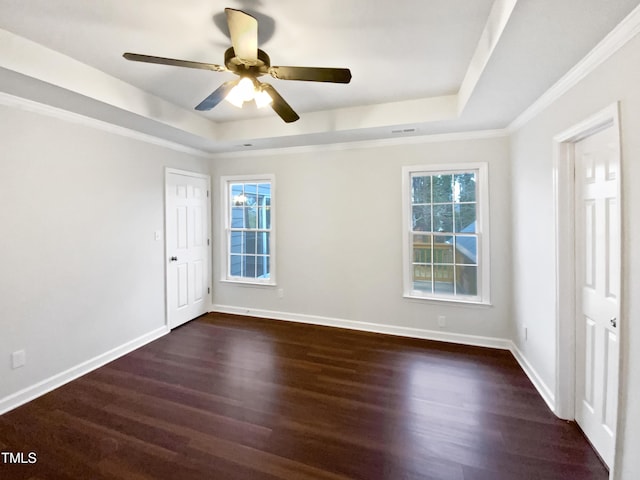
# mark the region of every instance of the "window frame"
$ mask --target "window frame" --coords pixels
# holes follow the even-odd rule
[[[488,162],[470,162],[468,163],[434,164],[410,165],[402,168],[402,211],[403,233],[403,297],[413,299],[472,304],[479,304],[490,305],[490,249],[489,226],[489,193]],[[413,286],[413,276],[412,221],[412,177],[417,174],[434,175],[461,174],[475,171],[477,180],[476,203],[476,227],[478,260],[477,261],[477,296],[461,296],[416,290]]]
[[[239,284],[276,286],[276,205],[275,207],[276,186],[275,175],[271,174],[252,174],[250,175],[239,175],[221,176],[220,180],[221,184],[221,190],[223,198],[221,204],[223,208],[222,217],[224,230],[223,234],[221,262],[221,281],[231,283]],[[231,184],[248,184],[269,183],[271,192],[270,213],[269,244],[269,278],[260,278],[237,276],[232,276],[230,271],[231,267],[231,215],[230,194]]]

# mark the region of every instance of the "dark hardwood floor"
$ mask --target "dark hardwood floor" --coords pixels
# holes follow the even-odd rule
[[[0,480],[97,479],[344,480],[348,479],[431,480],[604,480],[609,475],[575,425],[557,419],[549,410],[509,352],[237,316],[211,314],[180,327],[168,335],[30,403],[0,417],[0,452],[36,452],[36,464],[4,464],[0,457]]]

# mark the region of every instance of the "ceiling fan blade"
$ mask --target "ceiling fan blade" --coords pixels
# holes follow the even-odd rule
[[[271,106],[276,113],[287,123],[295,122],[300,118],[299,116],[284,99],[270,84],[266,83],[262,83],[262,89],[267,92],[273,101],[271,104]]]
[[[231,90],[240,80],[232,80],[227,82],[226,82],[219,87],[199,104],[195,108],[196,110],[201,111],[207,111],[212,109],[225,99],[225,98]]]
[[[182,60],[146,55],[131,53],[128,52],[123,54],[123,57],[128,60],[133,61],[158,64],[200,69],[222,72],[227,71],[226,67],[220,65],[198,62]]]
[[[269,73],[275,78],[283,80],[295,80],[339,83],[349,83],[352,77],[349,68],[332,68],[310,67],[273,66],[269,69]]]
[[[258,24],[256,18],[242,11],[229,8],[225,8],[231,39],[235,54],[240,60],[244,60],[250,62],[255,62],[258,58]]]

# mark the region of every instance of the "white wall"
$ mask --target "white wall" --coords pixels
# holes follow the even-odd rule
[[[208,160],[46,115],[0,104],[0,250],[2,257],[0,272],[0,407],[11,407],[10,396],[145,335],[163,328],[165,323],[164,284],[164,242],[154,240],[154,231],[164,232],[164,167],[169,166],[202,171],[208,171]],[[21,349],[26,350],[27,366],[14,370],[10,368],[10,354]]]
[[[241,286],[220,282],[219,262],[214,262],[214,301],[216,309],[269,316],[346,326],[346,322],[369,322],[367,328],[390,327],[382,330],[418,334],[418,330],[435,330],[440,333],[478,336],[505,339],[510,337],[510,232],[508,138],[500,137],[481,139],[370,147],[321,148],[303,152],[266,152],[256,155],[218,157],[211,162],[214,191],[222,175],[257,173],[272,173],[276,175],[277,254],[277,287]],[[405,299],[402,295],[402,165],[474,162],[489,162],[491,240],[492,306],[463,306],[449,303]],[[221,255],[221,198],[214,196],[214,257]],[[443,330],[437,328],[437,315],[447,315],[447,328]],[[284,298],[278,298],[277,289],[284,289]]]
[[[517,329],[516,342],[521,351],[551,390],[555,390],[555,256],[552,181],[552,137],[616,101],[620,101],[621,122],[623,183],[622,187],[623,215],[623,313],[620,323],[623,357],[622,361],[620,419],[619,439],[615,470],[617,479],[640,479],[640,378],[636,369],[640,368],[640,296],[640,252],[637,247],[640,243],[640,189],[636,186],[640,175],[640,63],[640,37],[636,37],[606,62],[542,113],[512,135],[514,279],[514,317]],[[525,325],[529,328],[528,341],[523,340],[522,331]]]

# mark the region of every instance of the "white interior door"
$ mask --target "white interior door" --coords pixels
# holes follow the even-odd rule
[[[209,304],[210,287],[209,192],[209,176],[167,169],[166,178],[166,226],[167,258],[167,293],[168,323],[170,328],[174,328],[207,312]]]
[[[619,158],[619,141],[615,126],[610,126],[575,143],[575,168],[576,198],[575,205],[576,231],[576,420],[607,465],[611,466],[613,461],[618,397],[619,335],[620,249]]]

